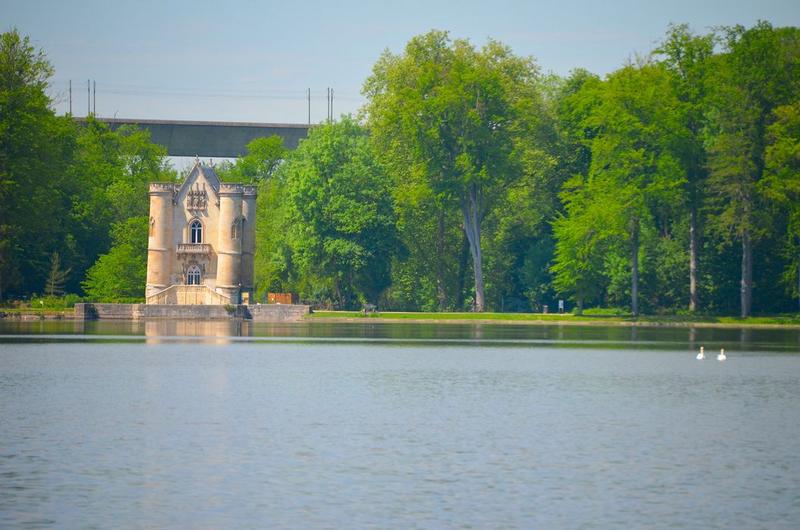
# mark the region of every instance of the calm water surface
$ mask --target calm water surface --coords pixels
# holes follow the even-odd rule
[[[0,528],[624,528],[799,528],[800,517],[800,331],[769,330],[406,324],[332,324],[274,325],[228,322],[22,323],[0,322]],[[725,346],[730,359],[695,361],[694,352],[702,343],[709,354]]]

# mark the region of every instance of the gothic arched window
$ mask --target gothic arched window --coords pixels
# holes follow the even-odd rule
[[[199,220],[195,219],[190,224],[190,243],[202,243],[202,225]]]
[[[192,265],[187,272],[187,285],[201,285],[201,271],[197,265]]]
[[[238,239],[240,236],[240,219],[238,218],[232,223],[231,228],[231,239]]]

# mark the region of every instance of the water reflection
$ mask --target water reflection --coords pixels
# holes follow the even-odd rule
[[[142,340],[151,345],[185,340],[211,344],[228,344],[236,341],[261,340],[296,341],[451,342],[466,344],[557,345],[602,348],[644,347],[650,349],[679,348],[696,352],[701,345],[710,351],[724,348],[729,352],[756,350],[800,352],[800,328],[762,328],[653,326],[547,325],[467,323],[390,323],[367,319],[362,322],[331,322],[320,319],[294,323],[265,323],[233,319],[212,321],[186,320],[110,321],[0,321],[0,342],[26,340],[48,341],[61,340]]]
[[[201,343],[212,344],[230,344],[232,338],[252,336],[252,322],[239,319],[231,320],[215,320],[211,321],[193,320],[149,320],[144,323],[144,333],[147,338],[146,343],[151,344],[159,344],[164,343],[166,338],[183,337],[199,338]]]

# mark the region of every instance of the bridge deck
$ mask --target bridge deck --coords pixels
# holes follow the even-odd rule
[[[246,153],[246,145],[255,138],[274,135],[282,136],[286,147],[292,149],[296,148],[300,140],[307,137],[309,126],[305,124],[284,124],[237,122],[223,122],[110,118],[101,118],[97,120],[109,124],[112,130],[124,125],[133,125],[150,131],[153,142],[165,146],[170,156],[193,156],[227,158],[239,157]],[[78,123],[85,123],[87,118],[75,118]]]

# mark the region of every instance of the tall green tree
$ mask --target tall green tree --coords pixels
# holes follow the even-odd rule
[[[108,252],[100,256],[88,271],[82,285],[86,293],[92,300],[102,302],[124,302],[143,301],[145,289],[147,264],[147,247],[149,220],[148,216],[137,216],[113,224],[111,231],[113,245]]]
[[[67,236],[66,212],[69,208],[69,185],[66,168],[70,164],[73,142],[72,125],[67,119],[55,117],[46,89],[53,70],[43,51],[34,49],[28,38],[20,35],[16,29],[0,34],[0,300],[8,295],[28,294],[41,288],[49,270],[49,257],[54,250],[62,249]]]
[[[217,173],[222,180],[233,182],[258,183],[272,178],[280,165],[285,159],[288,152],[283,144],[283,140],[278,134],[267,137],[260,137],[249,142],[246,147],[247,153],[233,163],[226,163],[218,168]]]
[[[599,296],[604,284],[602,276],[605,248],[609,235],[607,229],[615,224],[614,212],[604,206],[604,201],[598,199],[608,194],[609,190],[600,185],[595,190],[593,180],[587,180],[586,176],[578,174],[566,183],[562,197],[566,211],[557,215],[553,222],[554,235],[556,240],[554,261],[552,267],[554,288],[561,293],[567,293],[576,304],[578,314],[582,313],[585,303]]]
[[[288,212],[286,184],[280,168],[290,152],[284,147],[281,136],[274,135],[269,137],[256,138],[247,144],[247,153],[233,163],[225,163],[216,170],[223,181],[254,183],[258,186],[256,233],[256,251],[254,259],[256,297],[263,299],[267,291],[281,291],[286,289],[291,265],[291,254],[288,242],[285,237],[288,230]]]
[[[63,295],[65,292],[64,290],[65,282],[71,271],[69,268],[65,270],[61,268],[61,260],[58,252],[53,252],[50,257],[50,267],[44,290],[44,294],[51,297]]]
[[[175,173],[168,164],[166,149],[151,142],[148,132],[131,127],[123,127],[115,131],[110,129],[106,124],[90,118],[84,127],[78,129],[76,154],[68,173],[73,184],[69,220],[70,235],[68,241],[69,257],[76,277],[80,279],[100,255],[108,252],[112,244],[111,226],[133,217],[148,215],[149,208],[148,185],[154,181],[170,181],[175,179]]]
[[[718,56],[715,62],[713,85],[714,94],[710,107],[712,131],[709,140],[709,185],[713,198],[713,214],[710,219],[711,227],[726,241],[738,240],[741,245],[740,313],[743,318],[751,315],[753,282],[753,247],[770,232],[770,219],[760,183],[764,175],[766,155],[767,129],[774,118],[773,111],[780,105],[791,103],[800,89],[797,65],[800,54],[800,31],[796,28],[773,28],[768,22],[760,22],[751,29],[738,26],[725,29],[725,53]]]
[[[582,312],[585,303],[597,297],[602,289],[602,265],[598,244],[600,239],[599,234],[585,223],[593,223],[591,196],[582,193],[591,165],[591,145],[600,128],[589,120],[600,103],[603,85],[599,77],[583,69],[579,69],[572,72],[554,92],[549,100],[556,122],[557,137],[556,150],[553,154],[557,164],[554,169],[556,176],[552,181],[560,200],[557,208],[552,212],[551,221],[554,240],[553,255],[549,264],[553,288],[556,292],[566,294],[576,303],[578,313]]]
[[[699,308],[698,282],[699,216],[703,200],[703,189],[708,176],[706,151],[704,143],[707,124],[706,104],[707,100],[708,72],[713,54],[714,42],[714,34],[696,36],[684,25],[671,25],[664,41],[655,53],[663,56],[663,62],[669,71],[674,91],[678,101],[673,112],[683,123],[684,136],[679,136],[674,139],[674,148],[684,168],[686,177],[686,191],[685,196],[690,214],[689,229],[689,311],[694,312]]]
[[[485,306],[483,255],[481,243],[482,222],[506,189],[523,175],[536,155],[536,128],[542,105],[536,83],[538,72],[532,59],[515,57],[509,48],[492,41],[478,51],[465,40],[450,40],[446,32],[433,31],[411,39],[400,57],[386,51],[376,64],[363,90],[369,101],[366,108],[370,130],[387,156],[413,164],[411,175],[424,179],[443,208],[457,207],[460,211],[473,265],[476,311],[483,311]]]
[[[789,290],[800,302],[800,99],[790,104],[781,106],[774,109],[774,122],[767,128],[768,140],[765,158],[765,176],[762,187],[763,192],[768,199],[786,214],[787,220],[783,240],[783,245],[786,261],[784,268],[783,279]]]
[[[389,284],[391,260],[397,245],[395,215],[392,207],[390,181],[382,167],[373,156],[366,130],[349,116],[340,121],[312,128],[308,138],[291,154],[282,170],[286,181],[292,260],[296,268],[297,284],[307,296],[318,296],[326,290],[336,307],[354,308],[364,301],[375,303]]]
[[[639,272],[643,225],[653,223],[656,215],[669,209],[670,205],[680,201],[680,188],[686,178],[673,150],[675,138],[681,134],[681,124],[675,115],[676,100],[664,68],[654,64],[646,64],[638,66],[629,65],[610,75],[600,93],[600,100],[586,119],[586,125],[599,131],[591,142],[592,158],[587,179],[575,178],[564,196],[570,216],[557,222],[556,233],[566,240],[583,244],[574,251],[557,244],[555,272],[562,277],[557,280],[557,285],[576,288],[590,276],[585,269],[593,260],[580,264],[582,249],[627,247],[630,266],[630,297],[632,314],[639,314]],[[606,245],[597,245],[608,240]]]

